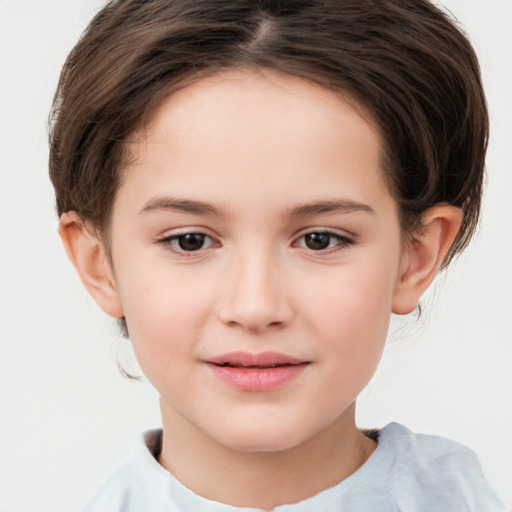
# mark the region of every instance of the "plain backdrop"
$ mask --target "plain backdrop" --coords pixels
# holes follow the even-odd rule
[[[129,382],[118,373],[117,363],[138,372],[130,356],[129,343],[119,337],[115,323],[104,316],[86,295],[65,256],[57,235],[52,190],[47,177],[47,116],[62,63],[89,20],[103,2],[96,0],[0,0],[0,475],[0,512],[59,512],[80,510],[87,498],[127,454],[133,438],[142,430],[160,425],[157,396],[147,383]],[[492,119],[492,132],[488,160],[488,179],[481,229],[476,241],[425,298],[425,313],[419,321],[394,319],[382,366],[360,400],[358,416],[361,427],[380,427],[390,421],[399,421],[417,431],[445,435],[469,445],[479,454],[485,473],[510,510],[512,506],[512,231],[511,224],[512,178],[512,0],[446,0],[442,3],[463,23],[480,56]]]

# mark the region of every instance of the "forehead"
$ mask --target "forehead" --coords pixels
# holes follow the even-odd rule
[[[220,73],[200,80],[171,94],[157,109],[147,125],[132,136],[127,146],[133,157],[123,180],[139,193],[152,194],[158,185],[174,196],[206,195],[205,199],[226,201],[230,190],[240,189],[251,190],[254,198],[258,193],[268,195],[275,189],[294,194],[296,202],[311,200],[311,194],[332,195],[334,186],[344,185],[339,194],[351,193],[353,200],[363,200],[369,194],[382,194],[385,188],[381,164],[382,145],[378,130],[362,107],[348,96],[338,94],[301,79],[267,70],[257,72],[240,70]]]

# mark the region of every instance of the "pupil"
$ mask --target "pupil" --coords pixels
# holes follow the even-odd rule
[[[189,251],[195,251],[201,249],[204,243],[204,235],[196,233],[187,234],[179,237],[179,245],[182,250]]]
[[[316,250],[320,250],[324,249],[328,247],[330,242],[330,235],[325,233],[313,233],[305,235],[305,241],[306,245],[309,249]]]

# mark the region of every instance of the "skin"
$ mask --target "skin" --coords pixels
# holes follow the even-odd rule
[[[377,127],[347,100],[302,80],[273,72],[232,71],[201,80],[171,95],[158,109],[150,124],[128,141],[133,157],[115,201],[109,234],[110,261],[101,238],[71,211],[61,219],[61,234],[69,254],[89,291],[108,315],[126,319],[134,350],[143,371],[160,393],[164,435],[160,463],[197,494],[224,503],[268,509],[284,503],[297,502],[335,484],[357,470],[371,455],[376,447],[355,426],[355,400],[375,371],[384,346],[391,312],[409,313],[436,273],[461,224],[459,211],[443,204],[425,212],[423,230],[404,243],[396,205],[385,186],[381,165],[382,145]],[[254,354],[272,350],[308,363],[299,376],[273,391],[255,392],[234,388],[216,377],[205,362],[213,357],[239,350]],[[197,250],[182,250],[186,234],[205,234]],[[326,233],[327,248],[309,247],[312,233]]]

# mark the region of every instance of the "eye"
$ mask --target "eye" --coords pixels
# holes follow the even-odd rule
[[[160,243],[170,247],[171,250],[182,253],[185,252],[194,252],[209,248],[214,245],[213,239],[208,235],[201,233],[191,232],[193,233],[187,233],[170,236],[160,240]]]
[[[311,232],[304,235],[299,238],[296,245],[306,248],[312,251],[325,251],[330,249],[334,249],[341,246],[344,247],[351,245],[353,241],[347,237],[332,232],[324,231],[320,231],[318,232]]]

